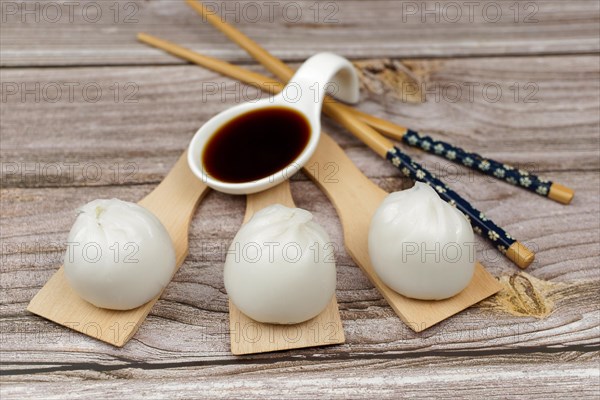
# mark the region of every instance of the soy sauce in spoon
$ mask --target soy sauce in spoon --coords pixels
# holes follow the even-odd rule
[[[305,116],[291,108],[274,106],[260,109],[243,114],[222,125],[209,140],[202,155],[202,164],[209,175],[224,182],[239,183],[255,181],[269,176],[281,170],[292,163],[304,150],[310,139],[310,125]]]

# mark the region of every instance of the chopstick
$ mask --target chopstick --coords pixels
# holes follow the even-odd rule
[[[456,206],[467,216],[474,227],[474,231],[488,239],[508,258],[521,268],[525,268],[530,265],[534,258],[534,254],[530,250],[488,219],[484,215],[433,175],[413,161],[390,142],[378,133],[368,127],[364,130],[364,124],[357,120],[349,117],[343,110],[336,109],[335,104],[327,102],[324,106],[331,116],[344,121],[344,126],[350,126],[353,133],[358,132],[360,136],[365,137],[365,143],[381,156],[389,161],[406,175],[413,179],[425,182],[433,186],[444,200]],[[200,54],[170,42],[141,32],[137,38],[142,42],[163,50],[176,56],[259,88],[268,93],[275,94],[281,91],[284,85],[276,80],[217,59]]]
[[[569,204],[574,195],[574,191],[560,184],[541,179],[535,175],[523,170],[484,157],[474,152],[469,152],[445,142],[434,140],[428,137],[421,137],[417,132],[343,105],[338,103],[339,108],[345,108],[346,112],[350,112],[367,124],[379,130],[387,136],[397,140],[401,140],[410,146],[420,148],[433,154],[442,156],[449,160],[493,177],[524,188],[540,195],[564,204]],[[187,4],[195,10],[210,23],[245,50],[255,59],[284,82],[289,81],[293,75],[294,71],[280,60],[273,56],[265,49],[233,27],[225,22],[217,15],[209,10],[201,3],[195,0],[186,0]]]
[[[496,161],[482,156],[474,152],[467,151],[443,141],[436,140],[430,137],[421,135],[416,131],[359,111],[348,106],[342,105],[352,111],[361,120],[390,138],[401,141],[408,145],[447,159],[452,162],[514,185],[518,186],[537,194],[563,204],[569,204],[575,195],[574,190],[558,183],[542,179],[529,171],[517,168],[509,164]]]

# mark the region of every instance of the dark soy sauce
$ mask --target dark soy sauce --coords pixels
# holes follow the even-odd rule
[[[303,115],[293,109],[282,107],[269,107],[243,114],[221,126],[209,141],[202,156],[204,168],[209,175],[223,182],[240,183],[258,180],[269,176],[281,170],[293,162],[305,148],[310,138],[310,124]]]

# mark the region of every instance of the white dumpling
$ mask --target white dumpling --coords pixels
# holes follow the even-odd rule
[[[475,263],[473,231],[464,214],[441,199],[435,190],[423,183],[417,182],[413,188],[388,195],[374,215],[371,222],[368,241],[370,257],[375,271],[384,283],[395,291],[407,297],[425,300],[438,300],[452,297],[467,287],[473,276]]]
[[[224,281],[227,292],[231,300],[245,315],[259,322],[282,324],[293,324],[303,322],[320,314],[327,306],[334,295],[336,283],[336,274],[333,248],[327,234],[321,226],[312,220],[312,214],[304,209],[290,208],[276,204],[268,207],[258,212],[239,230],[227,254],[224,271]]]
[[[78,216],[69,234],[64,264],[65,274],[71,286],[82,298],[98,307],[119,310],[127,310],[141,306],[158,295],[170,280],[175,270],[176,262],[175,252],[170,236],[160,221],[148,210],[136,204],[115,199],[107,200],[101,199],[92,201],[80,208]]]

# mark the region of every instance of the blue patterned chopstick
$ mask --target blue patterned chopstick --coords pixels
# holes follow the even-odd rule
[[[389,161],[406,176],[414,180],[426,183],[437,191],[441,198],[461,211],[467,218],[473,227],[474,232],[482,236],[491,242],[501,253],[506,255],[513,261],[523,269],[530,264],[533,259],[533,254],[527,249],[513,238],[504,230],[486,217],[483,213],[476,209],[472,205],[435,176],[398,149],[399,148],[395,147],[388,151],[386,158]]]
[[[478,154],[469,152],[445,142],[435,140],[428,136],[422,136],[418,133],[409,129],[402,139],[408,145],[419,148],[428,152],[445,158],[453,162],[462,164],[483,173],[505,181],[511,184],[519,186],[543,196],[547,197],[553,182],[543,180],[527,171],[515,168],[509,165],[485,158]]]
[[[575,192],[571,189],[555,182],[546,181],[525,170],[521,170],[509,165],[492,160],[442,141],[437,141],[427,136],[422,136],[416,131],[346,106],[347,112],[353,112],[357,117],[389,138],[402,141],[411,146],[445,158],[451,161],[523,188],[563,204],[569,204],[573,199]]]

